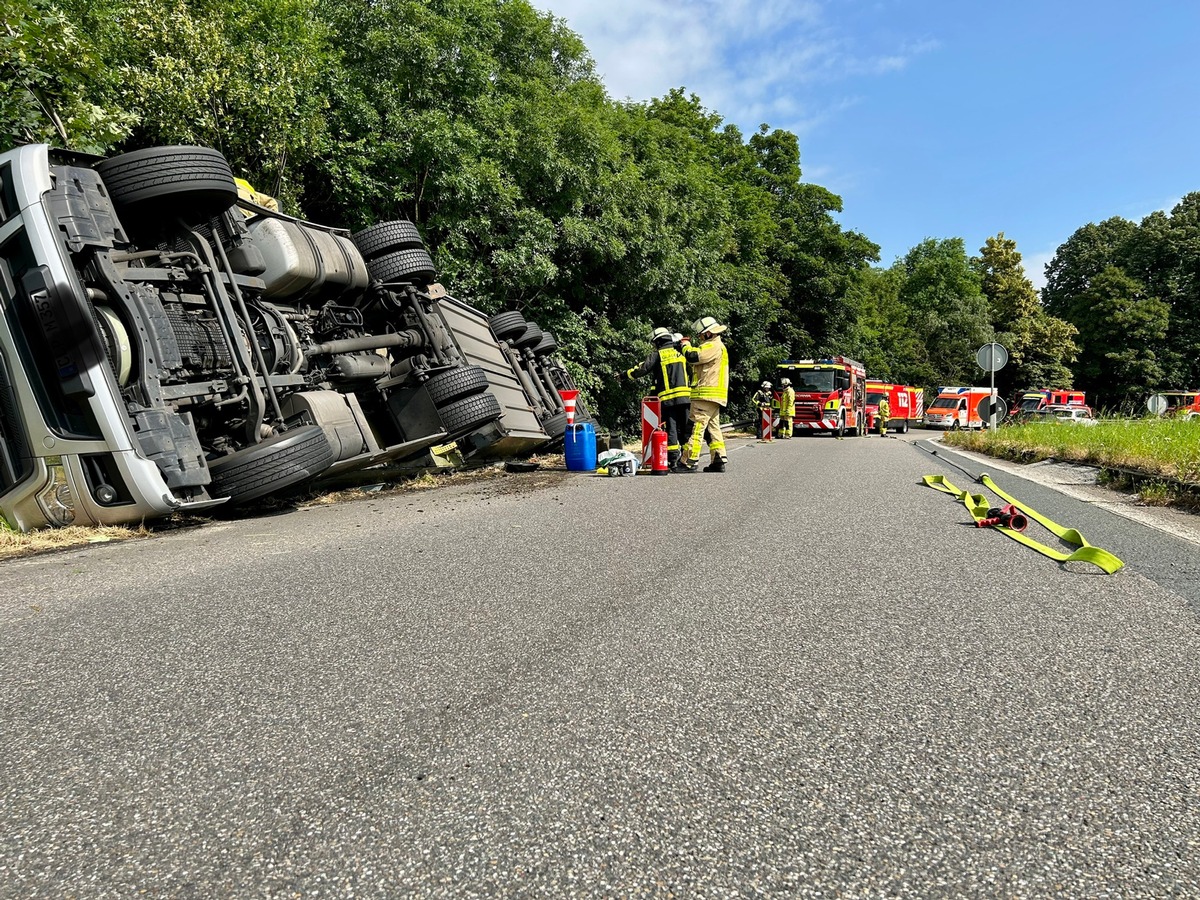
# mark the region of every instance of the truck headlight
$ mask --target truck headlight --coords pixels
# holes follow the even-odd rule
[[[71,525],[75,519],[74,497],[63,466],[58,458],[53,458],[48,467],[50,475],[49,484],[38,493],[36,498],[39,506],[49,522],[60,527]]]

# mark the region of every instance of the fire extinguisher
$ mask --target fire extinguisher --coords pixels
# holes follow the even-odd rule
[[[651,475],[669,475],[668,458],[668,435],[661,425],[653,431],[651,438]]]

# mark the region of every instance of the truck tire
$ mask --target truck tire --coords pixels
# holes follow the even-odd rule
[[[541,341],[544,334],[539,326],[534,323],[530,322],[521,336],[512,342],[520,349],[531,349],[537,345]]]
[[[425,244],[415,224],[407,220],[381,222],[352,235],[352,240],[366,260],[371,260],[396,251],[415,249],[425,249]]]
[[[498,400],[489,392],[463,398],[448,404],[438,410],[444,429],[453,439],[469,433],[499,418],[502,411]]]
[[[552,332],[548,331],[543,331],[543,336],[537,345],[532,348],[535,355],[540,356],[548,356],[557,352],[558,346],[556,339]]]
[[[210,462],[208,466],[213,479],[208,491],[215,497],[228,496],[232,504],[246,503],[311,479],[325,470],[336,460],[334,450],[321,426],[312,425],[296,428]]]
[[[838,438],[844,437],[845,433],[845,416],[839,415],[836,427],[831,433],[831,436]]]
[[[205,221],[231,207],[237,201],[237,187],[229,164],[220,152],[212,148],[193,146],[167,146],[143,149],[108,159],[96,165],[110,197],[123,217],[134,223],[165,214],[183,217],[192,224]]]
[[[489,317],[489,325],[493,333],[498,340],[503,341],[520,337],[525,331],[528,324],[520,311],[511,311],[497,314]]]
[[[410,249],[385,254],[368,261],[367,268],[372,278],[380,282],[387,283],[401,282],[419,284],[428,284],[435,279],[435,271],[431,257],[425,249]]]
[[[542,424],[542,428],[551,440],[557,440],[563,437],[565,433],[567,425],[567,416],[565,412],[561,412],[547,418]]]
[[[900,427],[900,433],[905,434],[909,433],[909,421],[906,417],[903,421]]]
[[[961,426],[959,422],[955,420],[950,427],[951,432],[957,432],[961,430]]]
[[[485,370],[478,366],[461,366],[432,376],[425,384],[428,393],[435,406],[440,408],[458,399],[478,394],[487,389],[489,382]]]

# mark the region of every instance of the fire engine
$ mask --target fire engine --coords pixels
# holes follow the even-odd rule
[[[1169,417],[1175,417],[1193,420],[1200,416],[1200,392],[1194,391],[1161,391],[1156,394],[1165,400],[1167,405],[1162,415]]]
[[[888,428],[895,428],[901,433],[907,433],[912,422],[920,422],[924,414],[924,393],[920,388],[898,385],[869,379],[866,384],[865,411],[868,431],[877,431],[881,428],[878,419],[878,406],[881,399],[886,395],[890,406]]]
[[[793,422],[794,430],[812,432],[824,431],[840,437],[845,434],[864,435],[866,430],[865,401],[866,375],[864,365],[847,357],[838,356],[830,358],[811,360],[786,360],[777,367],[777,379],[790,378],[795,392],[795,416]]]
[[[1028,390],[1017,394],[1012,405],[1011,415],[1016,418],[1030,415],[1040,409],[1053,405],[1057,405],[1087,408],[1085,392],[1081,391],[1054,389],[1042,389],[1038,390]]]

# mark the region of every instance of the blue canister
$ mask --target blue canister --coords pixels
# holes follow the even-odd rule
[[[594,425],[590,423],[580,423],[567,426],[564,435],[564,451],[566,467],[569,471],[595,471],[597,464],[597,446]]]

